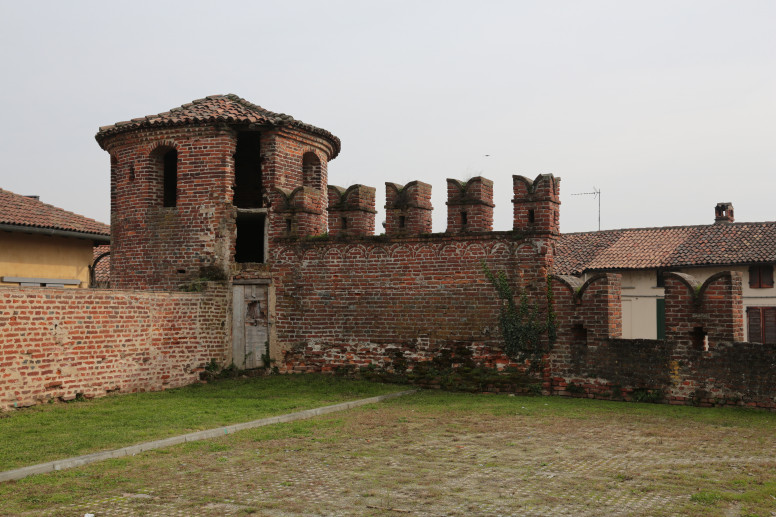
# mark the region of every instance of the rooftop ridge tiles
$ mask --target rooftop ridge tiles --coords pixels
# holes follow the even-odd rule
[[[331,160],[339,154],[341,147],[340,139],[327,130],[312,125],[298,120],[288,114],[273,112],[231,93],[223,95],[212,95],[198,99],[161,113],[119,122],[109,125],[100,127],[95,137],[101,146],[104,139],[112,135],[131,130],[146,127],[160,127],[212,122],[241,123],[239,122],[254,123],[264,121],[273,126],[288,125],[314,133],[330,141],[334,149]],[[221,101],[228,101],[248,112],[239,114],[229,113],[227,102]],[[210,113],[197,113],[196,109],[203,105],[210,105]]]

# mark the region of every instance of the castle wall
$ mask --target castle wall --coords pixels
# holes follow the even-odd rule
[[[429,360],[442,350],[464,345],[472,350],[476,359],[489,366],[503,366],[511,362],[503,353],[497,320],[500,303],[495,290],[486,278],[481,265],[483,261],[494,271],[507,271],[516,291],[524,287],[539,299],[545,288],[545,278],[551,265],[547,241],[517,239],[508,232],[468,237],[437,235],[389,239],[377,237],[347,240],[317,240],[277,243],[272,258],[273,281],[276,291],[276,329],[279,346],[283,350],[282,365],[285,371],[328,371],[344,365],[390,367],[398,351],[410,362]]]
[[[740,405],[772,409],[776,408],[776,346],[743,342],[742,273],[728,271],[713,275],[702,283],[690,275],[679,273],[666,273],[666,340],[622,339],[616,335],[621,318],[619,274],[602,274],[591,278],[585,283],[570,277],[558,277],[553,284],[558,326],[558,342],[550,357],[550,367],[545,373],[544,391],[556,394],[591,398],[660,401],[673,404],[716,405]]]
[[[224,324],[228,317],[228,294],[225,288],[211,283],[204,293],[164,293],[141,291],[81,290],[46,288],[0,288],[0,409],[26,406],[52,399],[72,400],[79,395],[86,397],[101,396],[113,391],[120,392],[151,391],[187,385],[199,379],[199,374],[212,359],[222,364],[226,359],[229,325]]]

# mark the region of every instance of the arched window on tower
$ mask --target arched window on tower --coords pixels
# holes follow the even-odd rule
[[[177,150],[171,149],[162,154],[163,176],[163,207],[175,207],[177,203],[177,190],[178,178],[177,169],[178,161]]]
[[[316,154],[312,152],[308,152],[303,155],[303,186],[309,186],[318,189],[322,189],[322,173],[320,160]]]

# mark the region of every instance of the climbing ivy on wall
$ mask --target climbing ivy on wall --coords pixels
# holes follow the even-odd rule
[[[556,339],[557,334],[556,319],[553,307],[553,296],[551,286],[551,277],[547,277],[546,289],[547,313],[542,315],[537,304],[530,301],[524,289],[516,296],[504,270],[493,273],[483,261],[482,266],[484,274],[494,287],[500,301],[499,327],[505,343],[505,351],[508,356],[519,362],[529,361],[529,370],[536,370],[541,364],[542,356],[550,351]],[[542,339],[545,334],[548,339]]]

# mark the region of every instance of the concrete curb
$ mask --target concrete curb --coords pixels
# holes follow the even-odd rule
[[[72,468],[112,458],[135,455],[145,451],[162,448],[183,443],[203,440],[234,433],[239,431],[273,424],[290,422],[341,411],[379,402],[414,393],[419,390],[408,390],[306,410],[288,414],[260,419],[244,423],[234,424],[226,426],[143,443],[113,450],[99,452],[30,466],[12,470],[0,472],[0,482],[21,479],[30,475],[46,473]]]

